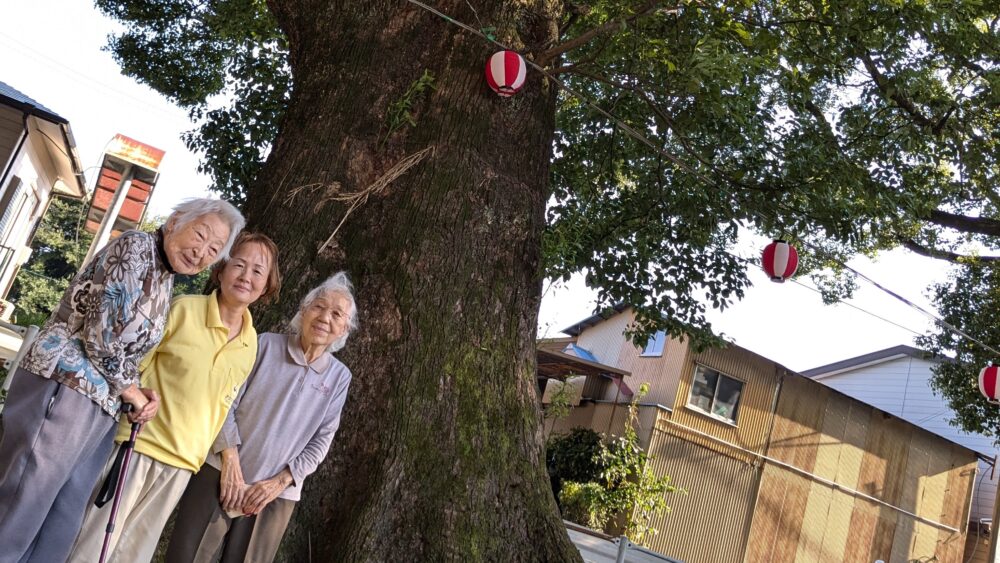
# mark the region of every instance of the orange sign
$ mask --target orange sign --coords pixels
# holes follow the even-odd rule
[[[152,171],[157,171],[163,158],[165,151],[161,150],[128,137],[121,134],[116,134],[105,153],[109,155],[112,155]]]

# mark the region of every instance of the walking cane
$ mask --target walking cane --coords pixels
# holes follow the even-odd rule
[[[102,507],[113,497],[113,501],[99,562],[105,562],[112,535],[115,528],[115,522],[123,488],[127,477],[128,467],[137,436],[141,428],[141,423],[132,423],[130,438],[121,444],[113,464],[95,500],[95,504],[98,508]],[[121,412],[126,415],[133,410],[133,404],[123,402]]]

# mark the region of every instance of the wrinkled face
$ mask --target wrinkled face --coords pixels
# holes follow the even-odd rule
[[[264,246],[255,242],[248,242],[237,247],[219,275],[220,290],[224,299],[233,304],[251,305],[259,299],[266,289],[271,266],[271,259],[270,254]]]
[[[170,222],[165,229],[164,247],[171,266],[178,273],[184,275],[193,275],[199,273],[216,261],[230,234],[229,227],[222,218],[215,214],[211,213],[196,218],[177,230]]]
[[[350,302],[347,297],[338,292],[329,292],[321,295],[310,303],[302,312],[301,344],[304,349],[310,347],[327,347],[347,332],[350,312]]]

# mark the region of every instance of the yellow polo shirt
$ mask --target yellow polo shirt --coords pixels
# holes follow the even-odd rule
[[[211,296],[184,295],[174,299],[168,316],[163,339],[158,346],[143,359],[140,365],[142,385],[154,389],[161,396],[157,416],[143,427],[134,450],[170,466],[197,472],[203,463],[224,422],[233,401],[252,368],[257,354],[257,337],[249,310],[244,315],[242,331],[232,341],[228,341],[228,330],[221,320],[216,295],[214,291]],[[129,438],[130,425],[124,416],[115,441],[121,442]]]

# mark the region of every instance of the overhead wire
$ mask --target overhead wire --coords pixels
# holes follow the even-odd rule
[[[78,69],[63,63],[35,49],[4,32],[0,30],[0,42],[4,42],[5,46],[37,61],[70,74],[79,80],[88,83],[92,86],[105,91],[107,93],[127,99],[138,106],[157,112],[173,119],[177,119],[181,116],[176,112],[148,102],[134,95],[122,91],[79,71]],[[167,107],[175,107],[171,104]],[[177,111],[184,111],[178,108]]]

